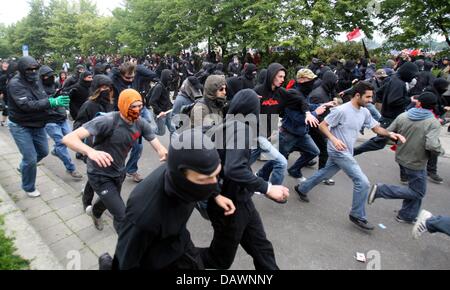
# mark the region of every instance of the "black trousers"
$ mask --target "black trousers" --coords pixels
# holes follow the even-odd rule
[[[94,196],[95,193],[94,190],[88,181],[85,186],[82,196],[82,198],[83,208],[85,209],[90,205],[92,205],[92,203]]]
[[[312,138],[319,149],[320,150],[319,159],[319,170],[325,167],[328,160],[328,153],[327,144],[328,140],[327,139],[321,132],[319,128],[311,128],[309,133]]]
[[[218,207],[215,202],[208,202],[208,212],[214,231],[214,236],[209,248],[201,249],[201,255],[205,269],[229,269],[233,263],[239,244],[253,259],[254,265],[256,270],[277,270],[279,269],[276,263],[273,246],[267,238],[260,216],[251,199],[248,202],[236,202],[236,211],[234,215],[226,217],[222,208]]]
[[[356,156],[366,152],[375,151],[377,151],[383,149],[387,144],[389,140],[389,139],[384,137],[376,136],[367,141],[354,149],[354,156]],[[380,120],[380,124],[382,128],[388,128],[394,120],[382,117]]]
[[[122,225],[125,220],[125,211],[126,207],[124,202],[120,194],[123,182],[125,178],[125,174],[119,177],[111,177],[89,174],[88,175],[88,182],[92,188],[97,194],[100,197],[96,201],[93,206],[93,213],[96,218],[100,218],[106,209],[113,215],[114,221],[114,228],[118,234]]]
[[[431,154],[427,164],[427,171],[428,173],[432,173],[437,174],[437,167],[438,159],[438,155],[432,154]]]

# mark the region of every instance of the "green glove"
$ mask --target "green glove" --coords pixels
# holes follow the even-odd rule
[[[60,96],[56,98],[49,98],[50,105],[52,108],[61,107],[68,107],[70,103],[70,97],[68,96]]]

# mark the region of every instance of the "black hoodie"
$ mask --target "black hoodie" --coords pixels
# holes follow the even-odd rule
[[[191,183],[185,178],[184,171],[190,169],[208,175],[212,174],[219,166],[220,160],[212,142],[206,137],[202,135],[201,147],[197,149],[183,149],[177,150],[171,145],[169,152],[168,162],[157,169],[139,184],[130,195],[127,203],[126,214],[126,221],[119,235],[113,266],[117,270],[128,270],[132,269],[149,270],[176,269],[180,267],[180,259],[187,254],[193,258],[192,251],[193,247],[189,232],[186,226],[195,206],[195,202],[207,199],[218,190],[217,184],[207,185],[199,185]],[[180,140],[190,134],[194,134],[192,139],[198,139],[201,133],[197,130],[188,130],[182,133]],[[187,266],[188,269],[198,269],[195,261]]]
[[[446,113],[445,107],[450,105],[450,97],[447,97],[443,96],[449,86],[449,82],[444,79],[440,78],[437,78],[432,84],[432,85],[428,87],[423,91],[427,92],[431,92],[438,97],[438,100],[437,105],[434,111],[436,115],[440,116],[444,116]]]
[[[338,80],[337,76],[331,71],[326,71],[323,76],[321,85],[317,88],[312,91],[308,97],[309,103],[314,104],[322,104],[327,103],[333,100],[336,95],[337,80]],[[318,118],[322,122],[329,113],[329,108],[327,111]]]
[[[37,81],[31,82],[26,80],[26,69],[33,67],[39,67],[39,65],[35,59],[31,57],[24,57],[19,60],[18,65],[19,74],[12,78],[9,83],[7,88],[8,92],[8,99],[9,119],[13,122],[23,127],[40,128],[44,127],[49,120],[48,108],[50,110],[50,105],[47,94],[41,84]]]
[[[85,78],[92,75],[93,74],[87,71],[82,73],[81,72],[80,77],[78,82],[79,83],[74,86],[70,92],[70,100],[71,98],[70,107],[70,114],[74,120],[77,118],[80,109],[85,102],[86,102],[90,95],[90,89],[92,82],[87,82],[83,79]]]
[[[391,79],[384,84],[377,93],[377,100],[382,100],[382,106],[381,115],[385,118],[394,120],[398,116],[404,112],[410,103],[410,97],[409,97],[405,82],[411,82],[413,78],[417,75],[418,69],[416,65],[410,62],[405,62],[399,69],[396,75],[392,76]]]
[[[39,71],[40,81],[49,98],[56,97],[57,90],[57,86],[54,80],[54,70],[47,66],[42,66]],[[62,123],[67,119],[66,110],[64,107],[53,108],[49,109],[49,123]],[[44,83],[43,78],[45,76],[50,76],[49,81],[47,85]]]
[[[272,119],[272,115],[277,115],[284,116],[284,108],[289,107],[289,108],[303,112],[309,111],[309,107],[304,98],[299,96],[295,98],[288,97],[287,91],[282,87],[276,88],[272,92],[272,87],[273,81],[278,73],[282,70],[286,72],[286,69],[281,64],[273,63],[267,69],[265,85],[260,85],[255,88],[256,93],[263,97],[260,99],[261,105],[261,114],[267,115],[268,123],[267,132],[259,132],[262,134],[268,134],[265,137],[271,136],[273,131],[278,130],[278,119]]]
[[[216,143],[222,162],[223,169],[221,175],[223,179],[222,194],[236,202],[245,202],[249,200],[255,192],[260,192],[266,195],[268,188],[268,183],[262,179],[253,174],[250,164],[251,149],[256,145],[257,131],[257,124],[253,123],[258,121],[260,110],[260,103],[257,95],[253,90],[245,89],[237,93],[231,102],[225,122],[223,126],[218,128],[218,133],[215,137]],[[240,114],[245,116],[249,122],[245,122],[234,116]],[[250,114],[255,117],[252,119],[248,118]],[[232,136],[226,133],[233,132]]]
[[[243,89],[253,89],[255,86],[255,77],[254,72],[258,71],[257,70],[256,65],[252,64],[248,64],[245,69],[243,75],[236,77],[231,77],[227,79],[227,98],[228,100],[232,100],[233,96]]]
[[[172,74],[171,70],[164,69],[161,74],[161,79],[149,93],[150,95],[148,98],[150,106],[153,108],[153,111],[156,116],[163,112],[169,111],[173,106],[170,100],[170,93],[169,84],[172,78]]]

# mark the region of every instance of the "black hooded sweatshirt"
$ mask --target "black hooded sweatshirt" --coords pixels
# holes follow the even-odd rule
[[[146,270],[179,269],[181,265],[179,261],[187,253],[193,258],[191,252],[193,247],[189,232],[185,226],[195,207],[195,202],[207,199],[212,195],[217,195],[219,190],[218,185],[199,185],[191,183],[186,179],[183,173],[187,168],[203,174],[210,175],[218,168],[220,161],[218,154],[211,141],[203,135],[203,149],[186,149],[176,150],[171,145],[167,164],[158,168],[138,185],[131,194],[127,203],[126,214],[126,220],[119,235],[113,266],[117,270],[126,270],[135,269]],[[188,262],[183,261],[187,269],[196,269],[195,261]],[[194,131],[188,130],[182,133],[182,138]],[[201,131],[195,130],[195,135],[193,139],[197,139]]]
[[[217,129],[218,134],[215,135],[216,146],[219,152],[222,162],[223,169],[221,175],[223,182],[222,190],[221,194],[231,199],[236,202],[246,202],[253,196],[254,192],[259,192],[266,194],[268,190],[268,183],[261,178],[254,175],[250,165],[251,148],[256,145],[257,131],[256,133],[257,124],[250,122],[243,122],[234,116],[240,114],[246,117],[251,114],[258,118],[260,111],[260,103],[257,94],[252,90],[247,89],[239,91],[231,102],[224,125]],[[232,131],[233,135],[225,134]],[[236,146],[241,143],[246,146]]]
[[[78,115],[80,109],[85,102],[86,102],[90,95],[90,89],[92,82],[88,82],[83,79],[93,74],[89,72],[83,72],[80,76],[78,83],[74,86],[73,87],[70,93],[70,113],[73,119],[76,119]]]
[[[304,112],[309,111],[309,106],[301,96],[293,98],[288,95],[286,90],[282,87],[276,88],[272,91],[272,83],[279,71],[284,70],[286,73],[286,69],[280,64],[276,63],[272,63],[267,70],[265,84],[257,86],[255,90],[258,95],[263,96],[260,100],[261,106],[261,114],[267,115],[268,123],[267,132],[261,132],[261,134],[268,134],[263,137],[269,137],[274,130],[278,130],[278,119],[272,120],[272,115],[278,115],[282,117],[284,114],[284,108],[288,107],[294,110]]]
[[[256,65],[252,64],[248,64],[244,70],[244,71],[243,75],[236,77],[231,77],[227,79],[227,100],[232,100],[233,96],[237,94],[240,90],[247,89],[253,89],[255,86],[255,76],[253,73],[257,71],[257,69]]]
[[[38,128],[44,127],[49,120],[48,110],[50,109],[50,104],[46,92],[38,80],[34,81],[27,80],[26,73],[26,69],[34,67],[39,67],[39,65],[35,59],[31,57],[24,57],[19,60],[18,65],[19,74],[12,78],[9,83],[7,88],[8,92],[8,99],[9,119],[13,122],[23,127]]]
[[[81,107],[77,115],[73,126],[75,130],[96,117],[100,113],[106,113],[114,111],[114,105],[110,103],[109,97],[104,97],[100,96],[95,100],[87,100]],[[112,81],[108,76],[104,75],[96,75],[92,83],[91,89],[93,93],[99,89],[103,85],[112,87]]]
[[[39,71],[40,81],[45,91],[49,98],[53,98],[56,97],[57,90],[57,86],[54,80],[54,70],[47,66],[42,66]],[[48,123],[62,123],[67,119],[66,110],[64,107],[59,107],[55,108],[50,108],[48,112],[49,116]],[[48,75],[47,84],[44,82],[43,77]]]
[[[407,91],[406,84],[412,81],[416,76],[418,72],[418,69],[416,65],[410,62],[405,62],[399,69],[395,75],[383,85],[377,93],[377,99],[382,101],[382,106],[381,115],[385,118],[394,120],[398,116],[404,112],[410,103],[410,98]]]
[[[149,93],[150,94],[149,98],[149,104],[153,109],[153,111],[156,116],[163,112],[169,111],[173,106],[173,105],[170,99],[170,90],[169,85],[172,78],[172,74],[171,70],[164,69],[161,74],[161,79]]]
[[[426,92],[430,92],[434,94],[438,97],[438,100],[436,108],[434,110],[435,114],[439,116],[444,116],[446,113],[445,107],[450,105],[450,97],[446,97],[442,95],[446,92],[449,85],[449,82],[444,79],[440,78],[438,78],[433,82],[431,86],[427,87],[424,91]]]
[[[331,71],[326,71],[323,76],[321,85],[317,88],[312,91],[308,97],[309,103],[314,104],[322,104],[327,103],[333,100],[336,95],[337,80],[338,80],[337,76]],[[323,121],[330,111],[329,107],[326,112],[319,117],[319,121]]]

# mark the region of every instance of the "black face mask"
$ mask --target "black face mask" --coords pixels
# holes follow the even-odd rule
[[[307,96],[312,92],[314,84],[314,80],[300,84],[300,91],[304,94],[302,95]]]
[[[43,79],[42,82],[45,86],[49,86],[54,85],[55,81],[55,77],[53,76],[50,77],[46,79]]]
[[[221,108],[220,109],[224,107],[225,107],[226,101],[226,99],[215,99],[213,102],[215,107],[217,108]]]
[[[88,88],[91,87],[92,81],[87,81],[83,80],[82,83],[83,86]]]
[[[170,196],[175,196],[183,201],[188,203],[192,202],[196,202],[208,199],[212,194],[216,193],[220,193],[220,188],[217,183],[213,184],[209,184],[203,185],[197,184],[190,181],[182,174],[178,174],[173,172],[167,171],[165,177],[165,189],[166,193]]]
[[[209,175],[216,171],[220,163],[220,159],[218,153],[210,139],[202,134],[199,130],[194,129],[184,131],[178,138],[178,140],[173,140],[168,154],[167,169],[165,176],[165,191],[167,195],[177,198],[187,203],[195,202],[208,199],[213,193],[220,193],[220,189],[217,183],[203,185],[194,183],[188,180],[183,172],[189,169],[207,175]],[[182,144],[189,147],[188,149],[182,149],[177,150],[173,146],[180,140],[191,141],[188,145],[181,141],[180,148]],[[202,149],[189,149],[194,148],[194,144],[202,144]]]
[[[28,71],[26,72],[25,73],[25,79],[29,82],[37,82],[39,79],[39,75],[37,71],[35,72]]]

